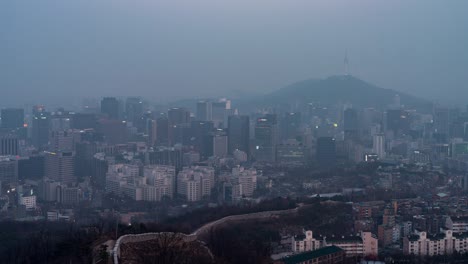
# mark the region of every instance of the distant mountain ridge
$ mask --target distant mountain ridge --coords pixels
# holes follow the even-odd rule
[[[346,75],[340,76],[333,76],[323,79],[310,79],[294,83],[278,90],[256,99],[250,102],[260,106],[275,105],[280,105],[288,103],[298,103],[319,102],[324,104],[349,103],[358,107],[365,107],[384,108],[391,104],[398,93],[402,104],[411,108],[420,109],[431,109],[431,102],[419,98],[411,95],[390,89],[381,88],[352,76]]]
[[[392,104],[396,94],[400,96],[401,104],[409,108],[425,111],[431,111],[433,105],[430,101],[419,98],[418,97],[394,90],[381,88],[350,75],[341,75],[320,79],[308,79],[294,83],[275,91],[263,95],[251,96],[246,95],[233,99],[233,108],[239,108],[243,113],[260,108],[272,107],[284,109],[289,109],[288,105],[299,104],[304,104],[312,102],[318,102],[326,105],[330,105],[340,103],[349,103],[356,107],[372,107],[378,109],[385,109]],[[168,104],[172,106],[186,107],[195,111],[195,107],[198,99],[191,99],[181,100]]]

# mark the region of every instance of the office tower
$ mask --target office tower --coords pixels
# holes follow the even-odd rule
[[[335,165],[336,161],[336,142],[334,138],[332,137],[319,137],[317,140],[316,158],[318,163],[320,167],[331,167]]]
[[[183,108],[171,108],[168,112],[168,120],[170,125],[174,125],[181,124],[190,123],[190,113],[187,109]]]
[[[27,157],[23,157],[18,160],[18,178],[21,180],[29,179],[36,180],[42,179],[44,177],[45,165],[45,157],[42,155],[35,155]]]
[[[19,142],[18,137],[17,137],[13,135],[6,135],[4,136],[0,136],[0,155],[18,155],[19,153]]]
[[[16,183],[18,179],[18,164],[17,160],[10,156],[0,156],[0,181],[2,185],[12,183]]]
[[[119,109],[119,103],[117,99],[113,97],[104,97],[101,102],[101,113],[106,115],[109,119],[118,119],[120,110]]]
[[[396,109],[398,110],[387,110],[386,115],[386,130],[388,131],[392,131],[395,135],[403,133],[405,133],[409,130],[410,126],[410,116],[408,112],[404,110],[400,109]]]
[[[156,119],[156,131],[157,137],[156,144],[162,146],[168,146],[169,140],[168,136],[169,128],[169,121],[167,117],[165,116],[161,116]]]
[[[226,132],[222,129],[216,129],[211,135],[212,150],[212,154],[211,156],[219,157],[223,157],[227,156],[228,152],[228,138]]]
[[[128,133],[127,132],[127,126],[126,122],[118,120],[101,119],[100,121],[99,119],[97,131],[103,135],[104,139],[104,141],[110,144],[122,144],[127,142]]]
[[[183,165],[183,154],[181,149],[175,148],[162,147],[158,147],[151,151],[147,152],[147,159],[149,164],[152,165],[168,165],[175,166],[177,170],[181,169]]]
[[[281,120],[280,125],[280,130],[281,140],[294,139],[295,139],[298,134],[298,131],[300,127],[301,123],[301,113],[297,112],[289,112],[284,114]]]
[[[151,119],[147,119],[149,120],[146,120],[146,129],[148,137],[147,142],[148,146],[155,146],[157,141],[157,124],[156,120]]]
[[[50,132],[49,141],[49,150],[54,151],[74,151],[75,149],[75,144],[79,142],[80,142],[81,133],[77,130],[66,130],[64,131],[52,131]]]
[[[265,117],[259,118],[257,120],[255,128],[255,141],[254,156],[257,161],[276,162],[276,152],[277,136],[277,132],[278,128],[276,115],[271,114],[267,114]]]
[[[138,97],[130,97],[126,99],[125,106],[126,120],[130,122],[137,123],[138,119],[143,115],[144,109],[142,100]]]
[[[107,174],[110,161],[110,157],[108,159],[104,153],[96,153],[93,157],[92,159],[90,173],[91,178],[91,182],[95,188],[100,189],[98,190],[103,190],[105,189],[106,177]]]
[[[344,111],[343,128],[344,132],[344,136],[346,140],[351,139],[349,140],[354,140],[358,139],[358,131],[359,127],[358,114],[356,110],[357,109],[349,108]]]
[[[50,125],[49,130],[52,131],[60,131],[67,130],[71,128],[71,119],[69,114],[67,113],[59,112],[55,112],[50,115]]]
[[[57,181],[65,184],[70,183],[76,182],[75,169],[75,154],[72,152],[45,152],[45,177],[49,179]]]
[[[386,154],[385,149],[385,138],[384,134],[375,134],[373,137],[373,152],[378,155],[379,159],[381,159],[385,158]]]
[[[171,108],[168,112],[168,137],[169,145],[171,146],[177,143],[182,143],[176,141],[181,141],[180,136],[180,134],[178,139],[176,135],[175,136],[176,131],[175,131],[178,126],[180,128],[181,123],[182,124],[186,124],[190,123],[190,113],[187,109],[183,108]]]
[[[250,152],[249,142],[250,140],[250,123],[249,116],[239,115],[233,115],[228,117],[228,153],[231,154],[236,150],[244,151],[248,156]]]
[[[226,115],[226,109],[227,111],[229,104],[230,106],[230,102],[224,99],[225,100],[220,100],[216,102],[212,102],[212,120],[216,128],[224,128],[224,123]]]
[[[197,120],[204,121],[211,121],[212,117],[212,103],[209,101],[201,101],[197,102]]]
[[[1,128],[14,129],[18,128],[22,128],[24,124],[24,109],[14,108],[9,108],[5,109],[1,109]]]
[[[193,146],[194,150],[198,151],[200,154],[202,158],[206,158],[210,156],[210,151],[208,151],[208,145],[210,145],[211,146],[209,134],[213,131],[214,127],[212,122],[208,121],[192,121],[191,124],[191,135],[192,139],[190,145]]]
[[[435,108],[434,111],[433,115],[434,125],[435,131],[434,132],[440,135],[446,139],[448,139],[449,134],[450,120],[450,110],[446,108]]]
[[[85,129],[94,128],[94,130],[97,126],[97,119],[95,114],[89,113],[76,113],[72,115],[71,116],[71,128],[74,129]]]
[[[214,168],[210,167],[200,166],[185,168],[178,173],[177,178],[177,193],[188,201],[200,201],[204,197],[211,195],[211,191],[214,186]]]
[[[37,106],[33,109],[32,132],[32,142],[35,147],[39,149],[45,148],[48,144],[49,136],[50,118],[50,114],[46,112],[42,106]]]

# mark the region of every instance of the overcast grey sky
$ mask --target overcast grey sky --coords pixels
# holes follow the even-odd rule
[[[368,0],[344,1],[322,0],[237,0],[233,1],[211,0],[164,1],[152,0],[69,0],[63,1],[39,0],[29,1],[13,0],[0,2],[0,106],[26,102],[52,101],[61,99],[110,95],[140,95],[159,100],[187,97],[231,94],[233,90],[260,93],[276,89],[299,80],[342,74],[344,54],[347,50],[352,74],[380,86],[412,93],[446,102],[468,103],[468,1],[458,0],[448,1]]]

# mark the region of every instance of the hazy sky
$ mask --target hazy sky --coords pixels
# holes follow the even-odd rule
[[[299,80],[343,74],[343,58],[347,50],[352,74],[380,86],[422,95],[427,98],[437,98],[443,102],[468,103],[468,1],[461,0],[445,1],[371,0],[367,1],[299,0],[237,0],[233,1],[215,0],[160,1],[156,0],[56,0],[6,1],[0,1],[0,106],[26,102],[51,101],[68,97],[67,101],[81,97],[139,95],[158,100],[188,97],[230,94],[240,91],[260,93],[276,89]]]

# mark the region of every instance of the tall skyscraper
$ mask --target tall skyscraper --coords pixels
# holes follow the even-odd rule
[[[140,97],[130,97],[126,99],[125,106],[126,120],[133,123],[134,126],[138,127],[138,124],[141,119],[142,116],[144,111],[143,102]]]
[[[213,128],[213,123],[209,121],[192,121],[191,124],[191,134],[192,140],[191,144],[195,150],[199,152],[202,158],[207,158],[211,155],[211,151],[208,151],[208,145],[212,145],[209,142],[209,136],[212,131],[213,131],[214,127]]]
[[[358,115],[356,109],[350,108],[349,108],[344,111],[344,117],[343,122],[344,128],[344,135],[346,140],[351,139],[357,139],[358,137],[358,132],[359,126]]]
[[[46,112],[43,106],[37,106],[33,109],[32,132],[32,141],[34,146],[39,149],[44,149],[48,144],[49,137],[50,119],[50,113]]]
[[[156,144],[162,146],[168,146],[169,142],[169,136],[168,138],[169,128],[169,122],[167,117],[165,116],[161,116],[156,119],[156,127],[157,133],[156,131],[157,137]]]
[[[297,112],[289,112],[284,114],[282,118],[280,123],[281,123],[280,129],[281,133],[281,140],[294,139],[295,139],[298,134],[298,131],[300,127],[301,123],[301,113]]]
[[[228,102],[227,100],[221,100],[216,102],[212,102],[212,120],[216,128],[223,128],[227,110]]]
[[[250,138],[249,134],[250,130],[250,123],[249,116],[237,115],[233,115],[228,117],[228,153],[232,155],[235,150],[239,150],[249,154],[250,150],[249,144]]]
[[[58,181],[65,184],[70,183],[76,182],[75,169],[75,156],[73,152],[45,152],[45,177],[52,180]]]
[[[225,157],[228,153],[228,138],[226,132],[222,129],[216,129],[212,134],[212,146],[213,156],[218,157]]]
[[[386,117],[386,130],[389,131],[393,131],[394,134],[404,133],[408,131],[410,126],[410,116],[408,112],[404,110],[400,109],[395,110],[391,109],[393,110],[387,110]]]
[[[211,121],[212,117],[212,103],[209,101],[201,101],[197,102],[197,120],[204,121]]]
[[[0,182],[1,184],[12,183],[16,182],[18,179],[18,161],[9,156],[1,156],[0,159]]]
[[[266,116],[257,119],[255,130],[255,142],[254,157],[258,161],[276,162],[276,151],[278,128],[276,115],[272,114],[267,114]]]
[[[176,142],[178,138],[177,137],[176,133],[178,129],[175,129],[179,126],[183,124],[187,124],[190,123],[190,113],[187,109],[183,108],[171,108],[168,112],[168,139],[170,145],[173,145],[177,143],[182,143],[180,142]]]
[[[385,138],[384,134],[375,134],[373,137],[373,152],[378,155],[379,159],[381,159],[385,158],[386,154],[385,149]]]
[[[22,128],[24,124],[24,109],[14,108],[8,108],[6,109],[2,109],[1,112],[1,127],[11,129]]]
[[[334,138],[332,137],[319,137],[317,140],[317,146],[316,155],[317,163],[318,161],[320,167],[332,167],[336,162],[336,142]]]
[[[104,97],[101,102],[101,113],[107,115],[108,118],[113,119],[118,119],[119,117],[119,103],[117,99],[113,97]]]
[[[12,135],[8,135],[4,136],[0,136],[0,155],[18,155],[19,153],[19,142],[17,137]]]

